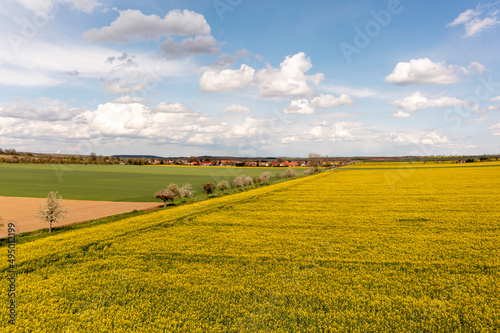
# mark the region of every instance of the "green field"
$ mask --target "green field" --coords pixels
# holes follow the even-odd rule
[[[245,168],[211,167],[171,166],[143,166],[121,165],[68,165],[0,164],[0,196],[35,197],[43,198],[51,191],[58,191],[65,199],[115,201],[146,202],[155,201],[153,196],[156,191],[166,187],[171,183],[175,183],[180,186],[186,183],[190,183],[197,194],[202,194],[201,184],[208,182],[216,183],[224,179],[229,180],[241,174],[254,177],[268,171],[273,174],[285,172],[285,168]],[[302,175],[302,169],[297,168],[298,175]]]
[[[9,325],[6,311],[1,312],[0,331],[23,332],[496,332],[500,329],[500,169],[497,163],[484,167],[408,168],[341,169],[196,203],[144,213],[102,224],[24,241],[22,235],[16,247],[16,325]],[[9,265],[5,259],[2,263],[2,290],[8,290]],[[2,305],[5,310],[10,302],[2,292]],[[1,250],[7,254],[5,242]]]

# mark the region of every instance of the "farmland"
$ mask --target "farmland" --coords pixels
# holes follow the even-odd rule
[[[224,179],[229,180],[241,174],[249,176],[257,176],[268,170],[273,174],[285,172],[283,168],[244,168],[210,167],[170,166],[140,166],[118,165],[65,165],[53,164],[49,165],[21,164],[0,164],[0,196],[33,197],[44,198],[49,191],[58,191],[66,199],[116,201],[145,202],[154,201],[153,193],[173,182],[180,186],[185,183],[190,183],[199,195],[202,191],[201,184],[207,182],[218,182]]]
[[[364,168],[360,165],[281,183],[233,195],[143,214],[129,218],[19,244],[17,248],[18,288],[16,325],[8,328],[12,332],[150,332],[158,331],[191,332],[356,332],[491,332],[500,330],[500,193],[500,163],[482,163],[480,168],[454,164],[441,167],[394,165],[390,168],[374,164]],[[2,290],[7,290],[8,266],[2,261]],[[4,311],[1,325],[9,325]]]

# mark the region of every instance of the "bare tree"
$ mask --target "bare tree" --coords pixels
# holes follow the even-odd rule
[[[229,183],[225,180],[223,180],[219,182],[216,187],[221,193],[224,193],[225,190],[229,189]]]
[[[321,166],[321,162],[322,158],[320,154],[314,153],[309,153],[308,156],[308,162],[309,166],[316,167],[317,167]]]
[[[56,223],[59,219],[63,219],[67,211],[61,204],[62,196],[60,196],[58,192],[50,191],[46,199],[46,203],[44,207],[40,207],[36,215],[41,219],[49,223],[49,233],[51,233],[52,223]]]

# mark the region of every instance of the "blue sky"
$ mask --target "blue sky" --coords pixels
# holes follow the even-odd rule
[[[305,156],[311,152],[332,156],[500,154],[500,63],[499,59],[500,3],[464,1],[259,1],[237,0],[180,1],[8,0],[0,3],[0,147],[26,151],[86,154],[154,154],[162,156],[219,155],[248,156]]]

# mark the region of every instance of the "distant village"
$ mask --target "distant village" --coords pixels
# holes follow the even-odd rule
[[[279,158],[274,160],[267,160],[259,159],[255,160],[229,159],[219,159],[215,158],[211,159],[195,159],[192,157],[188,159],[146,159],[145,164],[156,165],[180,165],[203,166],[254,167],[308,167],[313,163],[309,160],[288,160]],[[361,161],[355,160],[345,159],[339,160],[324,158],[320,161],[315,161],[314,164],[324,166],[341,166],[350,165]]]
[[[104,164],[137,165],[169,165],[247,167],[334,167],[345,166],[367,161],[376,162],[409,162],[464,163],[479,162],[499,159],[500,155],[458,156],[424,156],[360,157],[330,157],[312,153],[306,158],[270,157],[265,158],[259,157],[228,157],[198,156],[169,158],[147,155],[122,155],[104,156],[93,153],[89,155],[69,154],[52,154],[24,152],[19,152],[14,149],[0,149],[0,163],[58,164]]]
[[[181,165],[204,166],[236,166],[259,167],[307,167],[307,161],[296,161],[286,160],[278,162],[279,161],[268,161],[264,160],[248,161],[225,159],[217,160],[190,161],[185,159],[167,160],[156,159],[154,160],[147,159],[147,164],[158,165],[164,164],[171,165]]]
[[[304,167],[317,166],[330,167],[350,165],[361,161],[360,159],[323,157],[317,154],[310,154],[309,158],[305,159],[295,158],[296,159],[279,157],[275,158],[238,158],[205,156],[197,157],[197,156],[173,158],[165,158],[154,156],[120,155],[104,156],[93,153],[89,155],[61,154],[49,154],[25,152],[19,152],[13,149],[8,149],[2,150],[0,147],[0,163],[20,163],[43,164],[109,164],[132,165],[172,165],[195,166],[216,166],[239,167]]]

